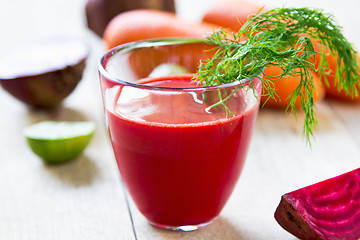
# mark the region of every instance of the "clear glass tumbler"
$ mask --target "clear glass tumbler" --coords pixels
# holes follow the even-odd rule
[[[106,119],[115,156],[123,182],[139,210],[151,224],[162,228],[187,231],[197,229],[210,223],[218,216],[229,198],[240,176],[246,156],[258,110],[261,91],[261,81],[257,78],[240,81],[223,85],[204,87],[195,81],[193,75],[197,70],[199,61],[210,58],[214,52],[211,47],[200,40],[192,39],[165,39],[132,43],[116,47],[108,51],[101,60],[99,66],[101,87]],[[250,88],[250,83],[254,91]]]

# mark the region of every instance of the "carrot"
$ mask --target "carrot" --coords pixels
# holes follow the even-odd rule
[[[276,93],[279,96],[275,99],[266,97],[268,93],[264,87],[263,92],[264,98],[263,96],[261,100],[263,104],[266,101],[266,106],[274,108],[284,109],[288,106],[290,93],[294,91],[298,86],[301,80],[299,76],[288,76],[274,82]],[[312,72],[314,85],[315,89],[313,89],[313,94],[314,102],[317,102],[324,98],[325,92],[325,87],[316,74]],[[273,76],[276,76],[282,73],[282,71],[279,67],[271,66],[272,67],[267,67],[264,71],[265,74]],[[300,99],[296,99],[295,106],[297,108],[301,107]]]
[[[240,28],[247,20],[250,15],[258,13],[260,11],[265,11],[265,9],[262,9],[262,6],[251,2],[246,0],[237,0],[239,1],[231,0],[227,0],[223,1],[218,1],[207,10],[202,20],[204,23],[208,23],[218,25],[226,29],[230,29],[237,32]]]
[[[210,51],[214,47],[203,43],[197,43],[195,44],[172,45],[168,46],[159,46],[155,48],[143,48],[137,49],[130,54],[128,59],[130,67],[135,75],[135,77],[139,79],[148,77],[151,72],[158,66],[165,63],[173,63],[178,64],[186,69],[190,73],[197,73],[198,67],[200,60],[205,60],[210,58],[214,55],[215,51]],[[145,56],[152,56],[150,58]]]
[[[267,10],[261,6],[246,0],[226,0],[224,1],[219,1],[209,9],[208,9],[203,18],[203,22],[214,24],[237,32],[246,21],[250,15],[265,11]],[[262,102],[267,100],[266,105],[268,107],[285,109],[287,107],[289,100],[289,94],[300,84],[300,77],[293,77],[289,76],[275,82],[276,94],[278,95],[278,99],[267,98],[266,96],[262,98]],[[315,73],[312,73],[315,87],[313,94],[314,102],[318,102],[324,98],[324,87],[319,78]],[[272,76],[276,76],[281,73],[281,69],[274,67],[269,67],[265,69],[265,73]],[[297,108],[301,106],[299,100],[297,100],[295,105]],[[264,90],[265,95],[269,93]]]
[[[217,27],[210,24],[200,23],[193,23],[187,22],[176,17],[174,13],[167,12],[159,10],[141,9],[143,10],[133,10],[121,13],[112,19],[106,27],[104,32],[103,39],[109,49],[118,45],[129,42],[148,39],[172,37],[193,37],[197,38],[205,36],[212,33]]]
[[[347,102],[360,103],[360,96],[351,96],[351,94],[346,92],[344,89],[340,90],[338,89],[338,85],[336,81],[335,74],[337,67],[337,58],[330,54],[329,50],[325,48],[325,54],[328,65],[326,70],[327,74],[325,75],[328,82],[328,84],[325,84],[326,93],[326,97],[344,101]],[[314,47],[317,52],[321,52],[321,45],[318,43],[314,45]],[[319,56],[317,56],[315,61],[315,65],[318,69],[319,65]],[[356,85],[357,90],[360,92],[360,86]],[[358,61],[360,64],[360,56],[358,56]]]

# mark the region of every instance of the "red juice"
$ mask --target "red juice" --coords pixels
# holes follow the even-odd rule
[[[195,91],[189,91],[181,94],[175,91],[146,91],[127,86],[113,89],[114,106],[107,106],[106,111],[109,131],[115,155],[122,178],[131,196],[141,213],[153,224],[171,226],[198,225],[208,222],[218,216],[231,194],[239,177],[244,164],[259,104],[252,91],[248,91],[246,96],[236,93],[231,95],[225,104],[231,112],[222,111],[223,106],[212,109],[204,107],[207,101],[211,101],[219,98],[210,93],[201,94]],[[143,82],[143,84],[155,87],[169,87],[173,88],[194,87],[190,77],[177,77],[159,78]],[[256,79],[253,83],[260,85],[260,81]]]

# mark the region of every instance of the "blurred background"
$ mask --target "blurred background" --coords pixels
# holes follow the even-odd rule
[[[20,0],[2,0],[0,3],[0,19],[1,39],[0,52],[8,50],[12,47],[15,47],[24,42],[50,35],[56,35],[63,34],[79,36],[84,36],[87,34],[86,27],[86,19],[84,10],[87,0]],[[304,6],[318,8],[334,14],[339,23],[344,27],[344,31],[347,37],[356,45],[360,46],[360,22],[358,18],[358,12],[360,8],[360,2],[356,0],[330,1],[326,0],[253,0],[252,2],[269,7],[295,6],[300,7]],[[176,0],[176,9],[179,16],[190,21],[199,21],[209,6],[214,3],[221,0]],[[63,18],[72,19],[71,27],[64,24]]]

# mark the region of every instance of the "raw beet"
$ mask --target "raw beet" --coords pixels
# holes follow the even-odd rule
[[[301,239],[315,240],[319,239],[326,240],[355,240],[360,238],[360,168],[338,176],[300,189],[283,195],[280,203],[275,212],[275,218],[280,225],[286,230]]]
[[[88,0],[88,1],[85,7],[85,11],[87,20],[88,27],[99,36],[102,36],[105,29],[108,23],[114,17],[120,13],[130,10],[139,9],[157,9],[171,12],[175,12],[175,5],[174,0],[111,0]],[[146,19],[143,20],[146,21]]]
[[[35,108],[54,108],[75,89],[82,76],[89,50],[87,45],[82,41],[77,39],[57,38],[22,47],[11,53],[0,57],[0,83],[5,90],[18,99]]]

